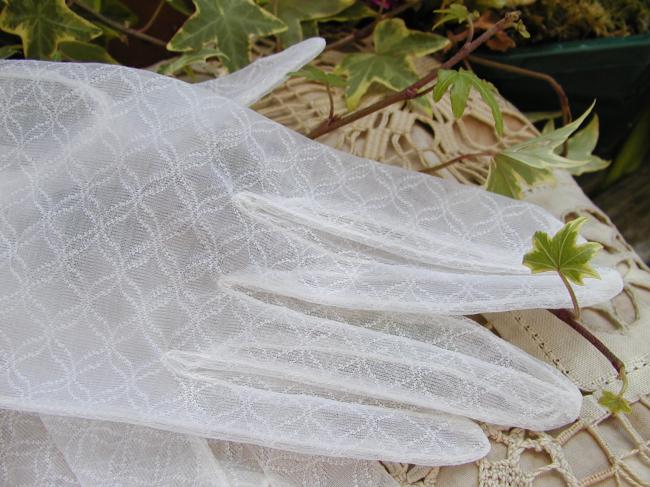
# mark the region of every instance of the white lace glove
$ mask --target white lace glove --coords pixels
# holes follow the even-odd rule
[[[538,207],[449,182],[356,158],[306,139],[238,105],[257,96],[207,88],[124,67],[12,61],[0,63],[0,197],[0,391],[0,407],[116,421],[315,454],[433,464],[463,463],[483,456],[489,446],[480,428],[467,418],[534,429],[554,428],[574,419],[580,407],[580,393],[565,377],[464,318],[444,315],[519,308],[570,306],[570,301],[557,275],[532,275],[520,262],[535,230],[556,231],[562,224]],[[577,294],[583,305],[610,298],[622,287],[617,272],[601,268],[602,281],[590,280]],[[266,91],[242,78],[241,88]]]
[[[0,410],[0,485],[16,487],[275,487],[349,486],[398,487],[397,483],[377,462],[304,455],[223,441],[211,440],[134,425],[51,416],[40,416],[14,411]]]

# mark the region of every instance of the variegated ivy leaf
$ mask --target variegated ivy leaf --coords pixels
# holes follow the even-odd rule
[[[97,26],[77,15],[66,5],[65,0],[6,0],[4,8],[0,14],[0,29],[18,36],[22,39],[24,55],[29,58],[42,59],[52,59],[60,43],[68,41],[78,41],[85,42],[102,35],[102,30]]]
[[[600,279],[600,275],[590,264],[591,259],[602,247],[599,243],[593,242],[577,244],[580,228],[588,219],[584,217],[579,217],[567,223],[552,237],[541,231],[535,232],[532,242],[534,248],[523,257],[523,264],[531,269],[532,273],[556,272],[572,283],[580,285],[584,285],[583,279],[587,277]]]
[[[277,34],[286,30],[286,25],[279,19],[250,0],[193,0],[195,11],[169,42],[167,46],[169,50],[178,52],[199,51],[207,45],[216,45],[225,56],[224,64],[231,72],[240,69],[250,62],[250,49],[253,36],[260,37]]]
[[[314,22],[316,20],[332,16],[341,12],[354,4],[356,0],[271,0],[266,8],[283,21],[287,26],[287,30],[277,35],[285,48],[304,39],[302,22]]]
[[[179,12],[185,15],[190,16],[192,13],[191,4],[190,0],[165,0],[167,4]]]
[[[566,169],[576,168],[589,164],[591,158],[571,159],[560,155],[556,151],[581,124],[593,108],[593,104],[586,112],[573,122],[563,127],[546,132],[539,136],[509,147],[497,154],[492,160],[486,184],[487,190],[514,198],[521,198],[523,194],[522,184],[533,185],[554,180],[552,170],[561,168]]]
[[[347,75],[348,85],[346,91],[346,102],[349,110],[354,110],[373,83],[379,84],[391,90],[398,91],[406,88],[419,79],[413,63],[413,58],[423,56],[440,50],[449,45],[449,41],[444,37],[434,34],[411,30],[406,27],[402,19],[388,19],[378,23],[373,34],[375,53],[354,53],[345,55],[337,67],[336,71]],[[415,100],[426,108],[430,106],[428,100],[424,97],[420,97]]]
[[[294,72],[290,72],[288,76],[297,77],[302,77],[310,81],[337,87],[343,87],[346,85],[346,81],[341,76],[334,73],[329,73],[310,65],[306,65],[301,70]]]
[[[442,25],[446,23],[455,21],[459,24],[478,18],[478,11],[470,12],[465,5],[455,3],[444,9],[433,10],[442,16],[440,18],[436,23],[431,30],[435,30]]]
[[[450,90],[450,96],[453,114],[456,118],[460,118],[463,114],[466,107],[470,91],[472,88],[476,90],[484,101],[489,107],[492,113],[495,123],[495,129],[499,135],[503,135],[503,120],[500,108],[496,99],[494,86],[478,77],[472,72],[461,68],[458,71],[441,69],[438,73],[436,84],[433,91],[433,95],[435,102],[439,101],[447,90]]]
[[[580,166],[567,168],[574,175],[580,175],[585,173],[598,171],[607,168],[612,161],[605,160],[593,154],[592,153],[597,144],[599,136],[599,120],[597,115],[594,115],[590,122],[582,129],[576,132],[573,136],[568,139],[567,145],[568,149],[567,154],[567,158],[574,160],[588,160],[589,162]]]
[[[610,391],[604,391],[598,401],[599,404],[608,409],[611,413],[616,414],[630,414],[632,410],[628,402],[622,395],[618,395]]]
[[[21,51],[21,46],[19,45],[6,45],[8,46],[4,46],[0,47],[0,60],[2,59],[6,59]]]
[[[107,52],[105,48],[99,45],[91,43],[76,41],[67,41],[59,43],[58,50],[62,59],[73,61],[92,62],[100,62],[110,64],[118,64],[118,62]]]
[[[353,5],[333,15],[318,20],[321,22],[351,22],[373,17],[377,15],[376,11],[372,9],[362,1],[357,0]]]
[[[225,55],[220,50],[210,47],[205,47],[197,51],[193,51],[183,54],[164,63],[158,68],[158,73],[166,75],[173,75],[196,63],[205,62],[212,58],[219,57],[217,58],[225,59]]]

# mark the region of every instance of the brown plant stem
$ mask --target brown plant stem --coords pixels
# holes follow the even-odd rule
[[[115,29],[123,33],[161,47],[166,47],[166,42],[134,29],[126,27],[119,23],[88,7],[82,3],[74,0],[72,0],[71,4],[73,4],[82,10],[95,17],[102,22]]]
[[[372,34],[377,24],[383,20],[394,17],[418,4],[419,0],[412,2],[407,2],[385,13],[382,13],[383,8],[383,1],[379,13],[372,23],[361,29],[355,31],[338,40],[327,45],[324,50],[327,51],[341,48],[342,47],[355,41],[363,39]]]
[[[390,95],[366,107],[338,118],[332,123],[323,122],[310,132],[307,136],[314,139],[389,106],[396,103],[409,100],[425,94],[427,90],[419,91],[435,80],[439,69],[449,69],[461,61],[498,32],[506,29],[519,19],[519,12],[508,12],[504,17],[483,33],[477,38],[464,44],[453,56],[419,80],[401,91]]]
[[[620,377],[625,376],[625,367],[623,362],[597,337],[587,328],[576,320],[570,310],[563,309],[559,309],[555,310],[548,310],[561,320],[567,324],[593,345],[610,363],[617,371]],[[572,299],[575,297],[572,294]]]
[[[167,0],[160,0],[156,8],[153,13],[149,19],[145,24],[145,25],[135,30],[141,33],[145,32],[151,28],[155,21],[158,17],[166,1]]]
[[[437,165],[431,167],[427,167],[419,170],[419,172],[430,174],[435,173],[440,170],[452,165],[460,161],[465,159],[487,155],[493,155],[494,153],[490,151],[483,151],[479,152],[466,154],[462,154],[446,161]]]
[[[335,117],[334,110],[334,101],[332,91],[329,83],[325,83],[326,88],[329,101],[329,113],[328,120],[329,122],[333,121]]]
[[[560,104],[563,118],[563,126],[569,123],[573,120],[567,95],[560,83],[551,76],[545,73],[520,67],[498,62],[475,56],[469,56],[468,60],[473,63],[528,77],[542,80],[548,83],[556,93]]]

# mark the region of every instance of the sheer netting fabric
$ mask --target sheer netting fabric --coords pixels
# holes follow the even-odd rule
[[[568,423],[578,415],[582,398],[576,387],[555,369],[531,357],[461,315],[515,309],[568,307],[572,303],[558,275],[533,275],[520,263],[536,230],[554,233],[563,224],[540,207],[463,185],[349,155],[310,140],[244,107],[322,49],[321,40],[308,40],[309,56],[281,53],[228,79],[193,85],[145,71],[107,65],[13,61],[0,62],[0,258],[0,407],[79,421],[91,420],[308,454],[364,460],[375,459],[433,465],[460,464],[484,456],[490,444],[472,419],[544,431]],[[614,269],[598,268],[602,280],[590,279],[576,291],[583,306],[607,300],[621,291],[621,279]],[[267,461],[283,461],[279,454],[253,454],[265,475],[270,475]],[[58,422],[41,420],[64,456]]]
[[[56,416],[36,415],[0,409],[0,485],[15,487],[227,487],[298,487],[322,486],[345,487],[352,485],[382,487],[398,487],[398,484],[378,462],[307,455],[224,441],[206,439],[134,425]]]

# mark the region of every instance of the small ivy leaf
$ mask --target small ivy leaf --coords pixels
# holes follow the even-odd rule
[[[522,184],[533,186],[538,184],[555,182],[555,178],[550,170],[534,168],[518,161],[514,159],[510,159],[497,155],[492,162],[489,172],[486,184],[486,190],[515,199],[520,199],[524,197]]]
[[[352,6],[356,0],[275,0],[266,8],[272,8],[272,12],[287,25],[287,29],[279,34],[278,37],[285,48],[303,40],[304,36],[302,26],[302,22],[313,21],[335,15]]]
[[[558,129],[553,129],[553,125],[548,124],[542,135],[527,140],[509,147],[497,154],[492,161],[486,184],[486,190],[514,198],[519,198],[523,196],[522,184],[525,183],[529,186],[554,180],[552,170],[560,168],[568,169],[577,168],[589,164],[591,157],[576,152],[572,155],[581,159],[574,159],[561,156],[558,150],[572,133],[575,132],[588,115],[593,107],[593,104],[586,112],[573,122]]]
[[[566,158],[556,153],[556,149],[562,145],[571,134],[575,132],[586,118],[593,108],[593,103],[590,108],[574,121],[558,129],[549,131],[539,136],[524,141],[509,147],[500,152],[500,155],[517,160],[532,167],[543,169],[568,168],[581,166],[589,162],[587,158],[576,160]]]
[[[629,403],[625,398],[610,391],[604,391],[598,401],[599,404],[609,410],[611,413],[616,414],[621,413],[626,414],[630,414],[632,411]]]
[[[224,64],[231,72],[242,68],[250,62],[250,54],[251,40],[253,36],[261,37],[280,33],[288,28],[283,22],[257,5],[251,0],[193,0],[195,11],[168,43],[167,48],[171,51],[181,52],[194,51],[199,51],[207,45],[214,44],[227,56],[224,60]]]
[[[478,11],[470,12],[463,4],[451,4],[448,8],[435,10],[434,11],[442,16],[431,29],[434,30],[446,23],[455,21],[459,24],[478,18]]]
[[[356,1],[353,5],[336,14],[323,18],[317,20],[320,22],[352,22],[377,16],[377,12],[369,7],[364,2]]]
[[[12,34],[18,35],[22,40],[25,56],[29,58],[42,59],[51,59],[60,43],[66,41],[88,41],[101,35],[103,31],[97,26],[77,15],[66,5],[65,0],[6,0],[4,8],[0,14],[0,29]]]
[[[67,41],[59,43],[58,51],[61,55],[62,59],[73,61],[90,62],[100,62],[108,64],[118,64],[118,62],[107,52],[105,48],[99,45],[91,43],[76,41]]]
[[[579,217],[566,224],[551,238],[547,233],[539,231],[533,235],[533,249],[523,256],[523,264],[531,269],[532,273],[555,271],[571,282],[580,285],[584,285],[583,278],[595,278],[600,279],[600,274],[589,264],[593,256],[603,247],[594,241],[581,244],[576,243],[579,236],[579,230],[588,219],[584,217]]]
[[[347,54],[337,66],[336,71],[347,75],[346,103],[349,110],[354,110],[373,83],[379,84],[391,90],[398,91],[404,89],[416,81],[418,77],[412,58],[419,57],[438,51],[449,45],[449,40],[439,35],[410,30],[406,27],[402,19],[388,19],[378,23],[373,34],[375,53],[357,53]],[[425,108],[430,106],[424,97],[420,97],[415,100]]]
[[[179,12],[184,15],[189,16],[194,12],[191,7],[191,3],[187,0],[165,0],[167,4]]]
[[[173,75],[181,71],[193,64],[201,62],[207,62],[209,59],[217,57],[221,59],[225,59],[225,55],[220,50],[209,47],[205,47],[197,51],[188,52],[161,65],[158,69],[158,73],[165,75]]]
[[[530,37],[530,33],[528,32],[526,27],[522,20],[518,20],[513,26],[516,31],[522,38],[529,39]]]
[[[585,173],[598,171],[608,167],[611,162],[592,154],[597,144],[599,136],[599,120],[596,114],[591,121],[582,129],[576,132],[567,142],[568,149],[567,154],[567,159],[578,160],[588,160],[589,162],[580,166],[568,168],[569,172],[574,175],[580,175]]]
[[[20,52],[21,50],[21,45],[6,45],[8,46],[4,46],[0,47],[0,59],[6,59]]]
[[[535,112],[524,112],[525,117],[532,123],[535,123],[543,121],[549,121],[553,120],[562,116],[562,111],[537,111]]]
[[[335,87],[346,87],[346,80],[338,74],[333,73],[329,73],[310,65],[306,65],[301,70],[294,72],[290,72],[288,76],[295,77],[302,77],[310,81],[328,85]]]
[[[446,91],[451,88],[450,95],[453,113],[456,118],[460,118],[464,112],[467,102],[469,94],[471,88],[474,88],[491,110],[495,123],[495,129],[499,135],[503,135],[503,117],[495,95],[495,89],[491,84],[478,77],[472,72],[461,68],[459,71],[451,70],[439,70],[436,85],[433,91],[433,97],[436,102],[440,100]]]

